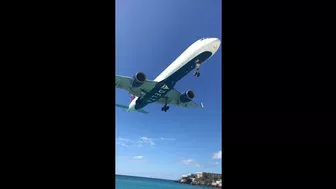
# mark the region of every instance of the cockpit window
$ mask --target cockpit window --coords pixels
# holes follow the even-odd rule
[[[202,41],[203,40],[208,38],[202,38],[200,40]]]

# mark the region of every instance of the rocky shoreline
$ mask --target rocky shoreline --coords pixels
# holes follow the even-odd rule
[[[185,184],[197,185],[206,186],[218,188],[222,188],[222,176],[223,175],[214,173],[198,172],[200,173],[192,174],[182,175],[180,179],[175,182]]]

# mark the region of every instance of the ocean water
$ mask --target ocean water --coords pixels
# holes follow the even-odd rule
[[[196,185],[182,184],[174,182],[175,181],[156,179],[148,178],[136,177],[130,176],[116,175],[116,189],[212,189],[209,187],[200,186]]]

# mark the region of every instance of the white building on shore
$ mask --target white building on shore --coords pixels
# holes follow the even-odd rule
[[[196,172],[196,177],[199,178],[203,177],[203,172]]]
[[[191,176],[191,173],[189,173],[187,174],[183,175],[180,177],[185,178]]]

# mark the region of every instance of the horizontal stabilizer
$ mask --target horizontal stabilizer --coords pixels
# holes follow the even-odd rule
[[[115,104],[116,106],[121,108],[128,109],[128,106],[125,105]]]
[[[118,107],[125,109],[128,109],[129,107],[125,105],[117,104],[115,104],[117,108]],[[150,113],[144,110],[141,109],[136,111],[146,114]]]
[[[146,114],[150,113],[144,110],[141,109],[136,111]]]

